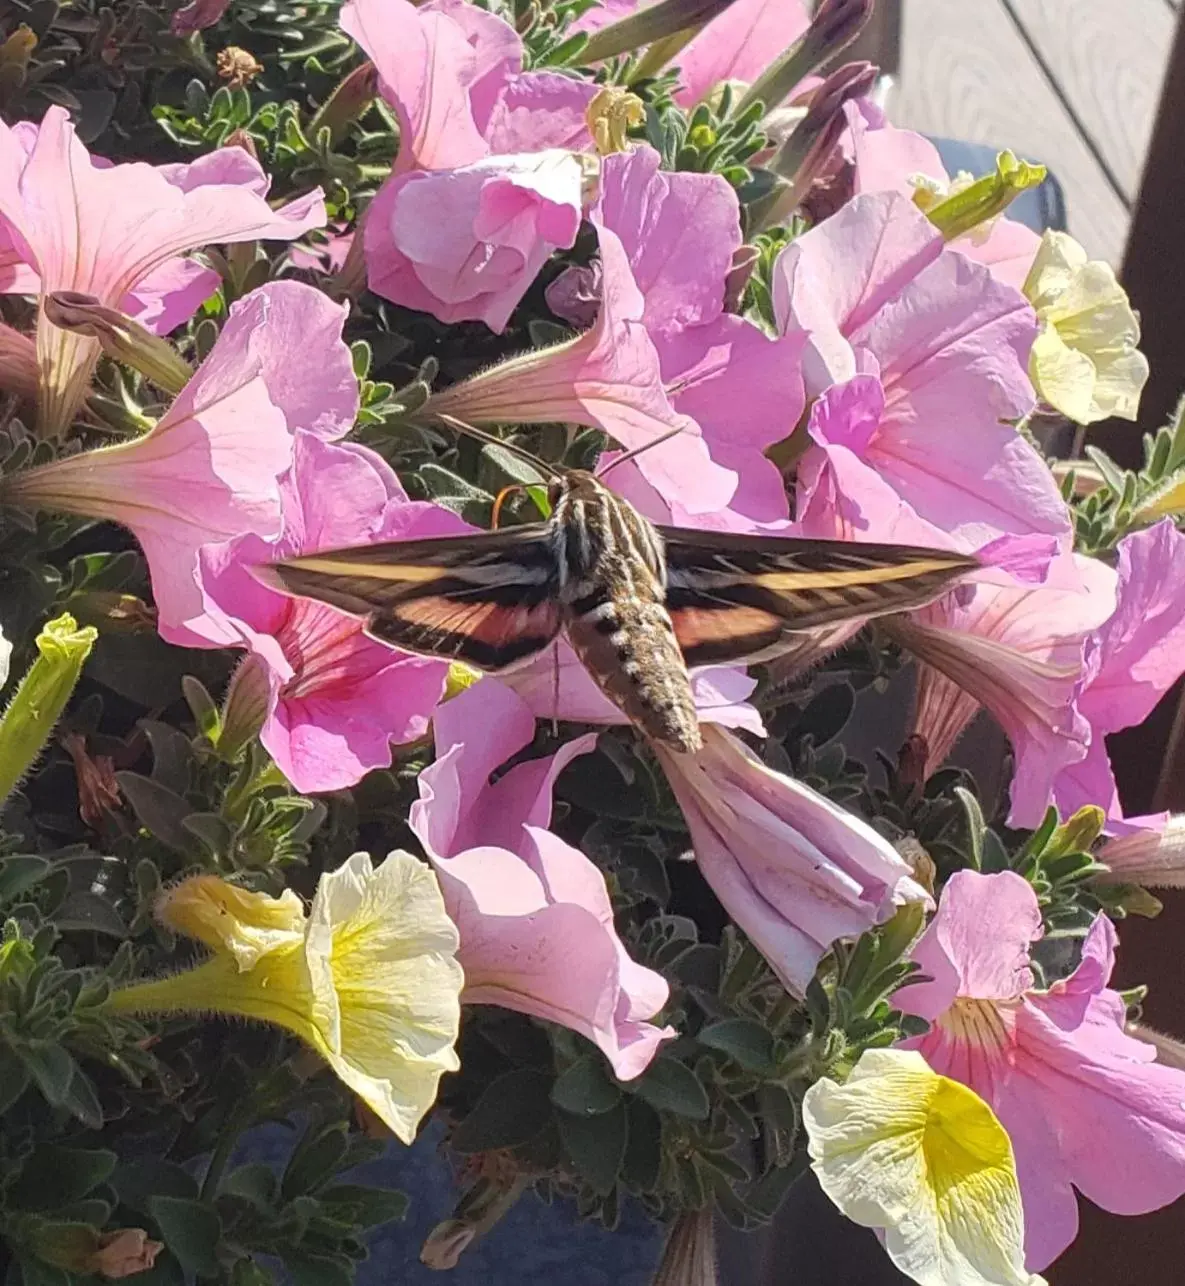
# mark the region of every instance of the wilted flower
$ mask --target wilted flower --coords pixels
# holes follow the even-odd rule
[[[171,262],[188,250],[209,244],[260,239],[290,240],[325,222],[320,190],[273,211],[266,199],[267,178],[241,148],[220,149],[190,166],[156,167],[141,163],[99,164],[78,140],[65,109],[52,105],[33,136],[29,128],[0,127],[0,213],[26,254],[43,295],[65,289],[95,296],[103,304],[137,315],[124,301],[159,270],[175,271]],[[83,398],[99,351],[97,341],[57,329],[42,314],[38,324],[37,343],[42,382],[41,418],[49,433],[62,433]],[[188,316],[212,289],[207,269],[203,293],[194,298]],[[191,274],[183,268],[183,285],[192,288]],[[26,289],[24,281],[8,289]]]
[[[825,1078],[808,1088],[802,1105],[813,1169],[825,1193],[856,1224],[879,1230],[889,1257],[900,1271],[922,1286],[1037,1286],[1024,1265],[1024,1220],[1012,1145],[988,1104],[957,1081],[933,1072],[920,1056],[905,1051],[866,1049],[843,1086]]]
[[[454,534],[468,529],[458,517],[436,505],[409,501],[392,469],[377,454],[355,443],[324,443],[308,433],[297,432],[292,466],[280,485],[283,528],[275,541],[251,534],[201,550],[200,571],[205,615],[189,622],[189,631],[206,645],[245,647],[251,655],[232,683],[239,718],[245,701],[258,713],[260,741],[295,787],[306,793],[354,786],[370,769],[390,764],[391,745],[421,737],[445,686],[448,662],[402,653],[366,636],[363,621],[317,601],[291,598],[261,584],[249,570],[253,565],[325,549],[416,537]]]
[[[705,726],[703,749],[693,755],[675,753],[658,744],[654,747],[687,822],[697,863],[725,909],[763,954],[788,990],[802,996],[827,948],[839,938],[853,938],[886,919],[903,903],[930,900],[892,846],[867,824],[802,784],[767,767],[734,737],[718,726]]]
[[[236,304],[211,352],[156,426],[142,437],[118,445],[79,453],[3,479],[3,497],[12,503],[59,510],[122,523],[136,534],[148,561],[163,636],[178,643],[195,641],[186,623],[203,610],[197,576],[199,547],[251,532],[269,539],[279,533],[281,518],[279,479],[291,464],[293,432],[299,427],[324,437],[341,436],[352,426],[359,396],[348,349],[340,339],[345,312],[314,288],[292,282],[276,282],[257,290]]]
[[[438,883],[430,868],[406,852],[395,851],[375,870],[367,853],[356,853],[334,872],[322,876],[308,915],[292,892],[279,899],[240,889],[214,876],[195,876],[164,893],[158,912],[164,923],[211,948],[212,958],[192,970],[115,990],[106,1005],[111,1012],[147,1015],[189,1012],[227,1015],[275,1024],[295,1033],[325,1059],[339,1078],[405,1143],[412,1142],[419,1122],[435,1100],[439,1076],[460,1066],[455,1051],[463,974],[456,960],[457,930],[446,914]]]
[[[461,167],[437,171],[411,171],[392,178],[375,199],[366,216],[364,234],[370,289],[402,306],[428,312],[443,321],[482,320],[495,332],[503,331],[515,307],[555,248],[571,248],[581,223],[583,172],[579,159],[568,151],[552,150],[522,155],[485,157]]]
[[[154,1266],[157,1257],[164,1248],[163,1243],[149,1239],[145,1231],[138,1228],[125,1228],[108,1233],[100,1234],[97,1247],[84,1270],[109,1279],[120,1279],[146,1271]]]
[[[1011,1138],[1025,1211],[1025,1259],[1031,1271],[1043,1269],[1073,1240],[1079,1226],[1075,1188],[1096,1205],[1118,1214],[1140,1214],[1164,1206],[1185,1192],[1185,1074],[1155,1062],[1155,1049],[1125,1033],[1126,1006],[1120,994],[1108,988],[1117,938],[1111,922],[1100,913],[1086,936],[1078,968],[1067,978],[1038,991],[1030,964],[1030,944],[1043,933],[1037,894],[1023,878],[1011,871],[988,875],[966,870],[955,873],[945,886],[935,918],[911,955],[929,981],[908,984],[893,996],[897,1009],[930,1020],[931,1031],[908,1042],[936,1071],[963,1081],[991,1106]]]
[[[487,679],[444,704],[435,714],[436,760],[419,777],[420,798],[408,818],[438,872],[445,904],[460,933],[459,959],[465,970],[464,1003],[500,1005],[570,1027],[596,1043],[623,1081],[638,1076],[673,1032],[649,1022],[666,1004],[669,989],[663,977],[631,961],[614,927],[612,907],[602,874],[585,856],[548,830],[554,782],[568,761],[592,748],[592,737],[567,743],[556,756],[520,763],[490,784],[490,774],[532,740],[536,721],[524,702],[496,680]]]
[[[1042,328],[1033,345],[1029,369],[1036,388],[1046,402],[1076,423],[1086,425],[1115,416],[1130,420],[1137,419],[1140,395],[1149,374],[1149,363],[1137,347],[1140,336],[1139,322],[1111,266],[1101,261],[1090,261],[1084,248],[1065,232],[1047,230],[1022,288],[1036,310]]]

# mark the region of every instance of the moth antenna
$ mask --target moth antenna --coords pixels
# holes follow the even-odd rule
[[[643,444],[626,452],[612,461],[602,470],[596,474],[598,479],[603,479],[607,474],[620,465],[667,441],[685,430],[686,425],[680,425]]]
[[[548,478],[560,477],[562,472],[553,465],[516,444],[500,439],[495,435],[446,413],[436,413],[435,419],[457,432],[487,444],[500,448],[530,464]]]

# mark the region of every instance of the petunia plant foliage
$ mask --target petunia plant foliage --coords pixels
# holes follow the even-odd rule
[[[1116,991],[1117,922],[1160,910],[1150,887],[1185,883],[1185,821],[1124,809],[1107,737],[1145,722],[1185,671],[1185,410],[1146,441],[1143,468],[1124,470],[1089,441],[1097,421],[1136,418],[1147,371],[1137,319],[1112,269],[1064,231],[1032,232],[1009,213],[1045,171],[1006,151],[987,175],[948,175],[932,143],[891,123],[876,68],[844,54],[872,13],[872,0],[557,0],[11,1],[0,15],[0,1251],[10,1286],[138,1276],[151,1283],[347,1283],[364,1274],[371,1231],[422,1199],[404,1164],[426,1129],[454,1179],[455,1208],[425,1239],[423,1262],[447,1270],[514,1205],[551,1201],[612,1231],[626,1212],[655,1222],[654,1282],[714,1283],[714,1228],[757,1229],[816,1183],[884,1262],[920,1284],[1035,1283],[1076,1238],[1080,1200],[1135,1216],[1185,1195],[1185,1045],[1140,1023],[1141,988]],[[615,613],[644,613],[662,636],[685,722],[682,742],[656,735],[628,696],[653,658]],[[598,545],[616,557],[613,587],[559,577]],[[335,586],[319,598],[285,591],[284,567],[318,568]],[[357,597],[377,581],[408,615],[385,620]],[[283,1138],[278,1169],[251,1153],[262,1126]],[[816,614],[780,618],[770,644],[770,593]],[[715,552],[699,580],[675,556],[687,547]]]

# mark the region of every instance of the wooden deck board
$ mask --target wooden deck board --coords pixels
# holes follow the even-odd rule
[[[1128,214],[1030,50],[998,0],[903,0],[900,83],[889,109],[895,123],[924,133],[1011,148],[1022,156],[1048,164],[1065,189],[1070,230],[1094,256],[1118,263],[1123,247]]]
[[[1079,127],[1083,129],[1103,159],[1124,203],[1130,206],[1137,194],[1143,159],[1148,146],[1175,25],[1174,12],[1161,0],[1123,0],[1121,5],[1098,0],[1003,0],[1003,5],[1023,29]]]

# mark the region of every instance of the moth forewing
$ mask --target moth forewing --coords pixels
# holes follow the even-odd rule
[[[794,647],[804,630],[921,607],[979,564],[967,555],[917,547],[769,538],[656,527],[588,472],[571,471],[551,483],[553,513],[548,522],[493,532],[383,544],[302,556],[257,569],[262,580],[291,594],[317,599],[367,619],[366,632],[385,643],[417,653],[464,661],[486,671],[504,670],[540,653],[563,631],[589,673],[613,703],[648,736],[685,753],[698,749],[700,739],[688,667],[769,658]]]

